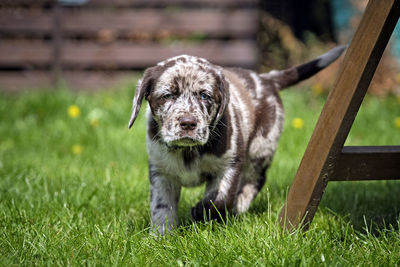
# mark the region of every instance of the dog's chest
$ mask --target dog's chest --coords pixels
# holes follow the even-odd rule
[[[190,187],[197,186],[201,184],[211,177],[219,175],[226,164],[226,160],[224,157],[220,157],[210,154],[201,155],[196,151],[189,152],[177,151],[167,151],[156,145],[157,146],[149,146],[149,153],[151,162],[165,178],[172,180],[186,187]],[[153,148],[158,147],[158,150]]]
[[[175,157],[171,157],[172,161],[170,166],[174,166],[172,169],[171,167],[168,174],[173,180],[175,176],[181,185],[186,187],[190,187],[197,186],[201,184],[211,177],[216,176],[221,172],[221,167],[225,165],[223,158],[217,157],[213,155],[204,155],[200,156],[195,153],[192,155],[185,155],[185,153],[178,153]]]

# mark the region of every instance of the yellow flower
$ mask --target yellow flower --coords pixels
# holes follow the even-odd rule
[[[313,84],[311,88],[313,93],[316,95],[321,95],[323,93],[324,89],[322,84],[317,82],[318,83]]]
[[[69,105],[68,111],[68,115],[72,118],[76,118],[80,116],[80,108],[76,105],[71,105],[70,107]]]
[[[80,145],[76,144],[72,146],[72,153],[76,155],[78,155],[82,153],[83,149],[84,148]]]
[[[396,128],[400,128],[400,117],[396,117],[394,121]]]
[[[300,118],[294,118],[292,121],[292,127],[297,128],[295,129],[299,129],[303,128],[304,124],[304,120]]]

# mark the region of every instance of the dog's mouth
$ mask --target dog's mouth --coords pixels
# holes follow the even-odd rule
[[[185,148],[199,146],[203,145],[203,143],[198,140],[188,137],[184,137],[182,138],[181,138],[168,142],[168,146],[174,148]]]
[[[208,134],[207,129],[203,130],[199,128],[193,131],[179,131],[175,132],[170,130],[168,132],[168,128],[161,131],[161,136],[163,141],[168,147],[173,148],[190,148],[195,147],[202,146],[206,144],[208,139]]]

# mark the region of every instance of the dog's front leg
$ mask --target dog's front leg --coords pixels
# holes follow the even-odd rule
[[[167,232],[174,228],[178,225],[178,217],[177,213],[178,205],[180,194],[181,186],[159,174],[155,168],[150,163],[150,190],[151,226],[151,232],[155,234],[159,234],[163,235]]]
[[[193,219],[197,221],[201,221],[205,219],[215,219],[219,220],[224,218],[226,216],[225,211],[231,211],[234,205],[235,200],[238,188],[241,166],[242,165],[240,162],[236,162],[226,169],[221,177],[215,177],[211,176],[207,184],[204,198],[192,208],[192,215]]]

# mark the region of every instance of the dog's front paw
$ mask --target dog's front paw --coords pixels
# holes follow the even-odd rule
[[[218,221],[222,221],[225,217],[225,206],[223,205],[217,205],[210,200],[206,201],[203,200],[198,203],[193,207],[191,211],[193,219],[196,221],[212,220],[215,219]]]
[[[194,207],[193,206],[191,210],[192,218],[196,221],[203,221],[205,219],[204,216],[204,209],[203,204],[202,202],[198,202]]]
[[[156,225],[152,224],[150,228],[150,235],[157,237],[166,235],[167,233],[171,232],[173,228],[170,224],[160,225]]]

